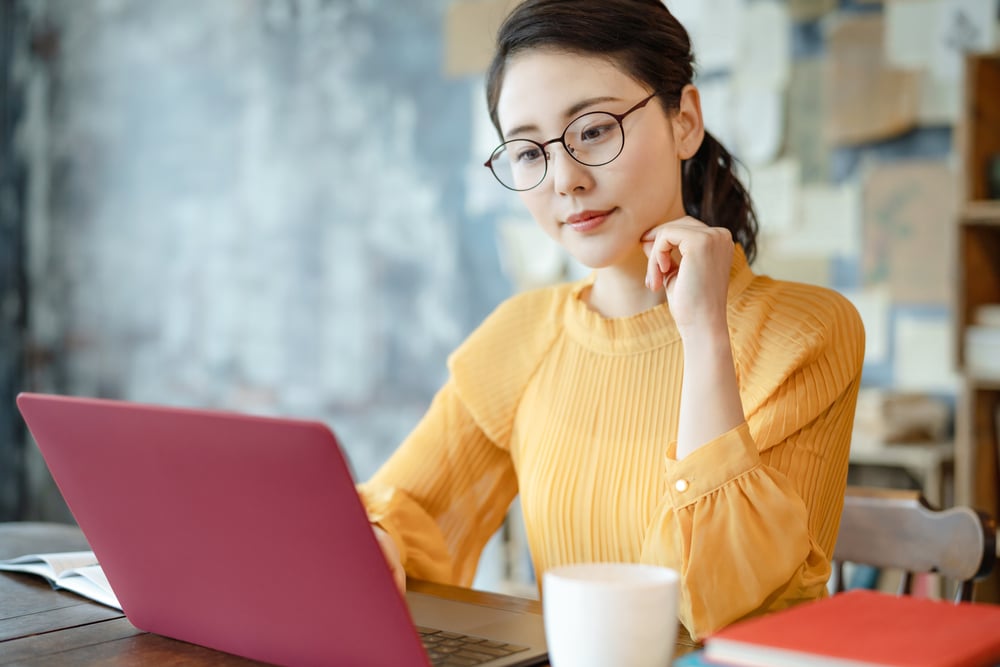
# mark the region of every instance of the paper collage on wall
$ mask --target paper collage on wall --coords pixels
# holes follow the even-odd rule
[[[953,243],[957,190],[950,130],[959,120],[964,53],[990,51],[998,45],[998,0],[892,0],[857,4],[849,10],[830,0],[665,0],[665,4],[689,30],[697,60],[697,78],[706,126],[739,159],[758,214],[761,233],[755,270],[779,278],[825,285],[842,291],[860,308],[868,331],[867,379],[876,384],[945,392],[953,390],[949,320],[954,260]],[[474,147],[469,176],[469,212],[500,211],[501,256],[512,283],[518,289],[576,277],[588,271],[563,254],[535,226],[513,197],[480,186],[481,153],[488,153],[497,140],[476,87]],[[463,21],[499,21],[514,0],[459,1],[448,19],[450,71],[463,70],[455,58],[484,65],[489,56],[470,50]],[[899,359],[923,356],[942,359],[941,372],[912,378],[897,370]]]

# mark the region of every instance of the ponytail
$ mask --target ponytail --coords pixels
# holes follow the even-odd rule
[[[752,262],[756,254],[756,239],[758,224],[750,196],[737,177],[734,170],[734,157],[706,130],[701,146],[693,157],[683,162],[682,171],[682,187],[685,212],[712,227],[725,227],[731,231],[734,241],[742,246],[748,262]]]

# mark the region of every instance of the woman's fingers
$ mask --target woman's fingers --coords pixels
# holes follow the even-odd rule
[[[677,276],[681,269],[681,263],[688,254],[698,265],[696,272],[700,275],[711,266],[724,266],[723,255],[731,256],[733,243],[731,234],[728,229],[711,227],[689,216],[653,227],[641,237],[642,248],[649,258],[645,285],[652,290],[661,289]],[[728,278],[728,266],[725,274]]]
[[[664,242],[664,247],[660,252],[656,254],[658,264],[663,274],[668,275],[679,268],[681,257],[680,251],[678,247],[668,242]]]
[[[405,593],[406,589],[406,578],[405,571],[402,565],[398,549],[392,537],[383,529],[380,526],[374,525],[372,527],[379,545],[389,566],[395,581],[397,587],[401,593]]]
[[[706,230],[711,228],[707,225],[699,220],[690,216],[685,216],[680,218],[657,225],[646,232],[641,239],[642,242],[654,242],[660,235],[663,230],[679,231],[685,229],[693,230],[700,229]]]
[[[693,234],[697,234],[708,227],[693,219],[684,218],[679,220],[661,225],[652,229],[642,236],[642,247],[648,258],[646,284],[649,289],[654,290],[662,289],[669,278],[678,272],[682,256],[681,244]]]
[[[669,252],[665,247],[668,242],[664,239],[658,239],[653,244],[648,254],[646,281],[647,288],[654,291],[662,288],[665,278],[673,269],[671,256]]]

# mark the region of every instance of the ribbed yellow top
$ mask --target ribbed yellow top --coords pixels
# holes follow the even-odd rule
[[[500,306],[449,359],[451,375],[420,424],[370,482],[359,486],[371,519],[384,527],[398,543],[410,576],[470,585],[482,548],[501,523],[518,489],[536,573],[564,563],[594,561],[646,562],[669,566],[681,572],[680,618],[695,638],[740,618],[824,595],[843,501],[851,430],[863,356],[863,329],[856,311],[843,297],[827,289],[755,276],[738,249],[730,279],[728,320],[746,423],[710,442],[679,462],[674,457],[683,362],[681,341],[666,304],[627,318],[607,319],[590,310],[582,298],[592,279],[517,295]]]

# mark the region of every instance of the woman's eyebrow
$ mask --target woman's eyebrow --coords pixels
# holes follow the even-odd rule
[[[610,96],[599,96],[582,100],[569,107],[563,114],[564,118],[568,120],[575,116],[588,107],[605,102],[616,101],[620,101],[621,98]],[[514,127],[503,136],[508,140],[522,134],[532,131],[538,131],[537,126],[532,124],[525,124]]]
[[[564,117],[568,119],[575,116],[588,107],[598,104],[611,101],[620,101],[621,98],[610,96],[601,96],[580,101],[572,106],[564,112]]]

